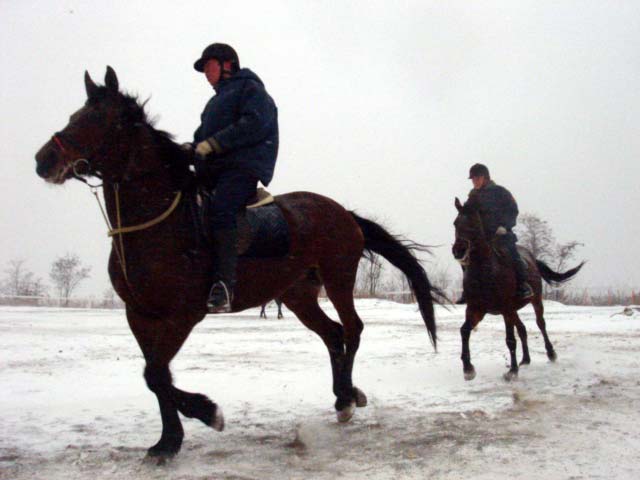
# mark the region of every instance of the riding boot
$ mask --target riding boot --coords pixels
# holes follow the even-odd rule
[[[236,281],[237,251],[238,235],[236,228],[227,228],[213,231],[214,247],[214,251],[216,262],[215,281],[211,287],[207,301],[207,309],[209,313],[228,313],[232,310],[233,292]]]
[[[516,278],[516,296],[521,299],[525,300],[534,296],[534,293],[530,285],[527,281],[527,274],[526,267],[518,252],[516,245],[514,244],[510,245],[508,249],[511,255],[514,266]]]

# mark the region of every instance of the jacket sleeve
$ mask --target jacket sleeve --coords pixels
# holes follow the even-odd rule
[[[221,148],[223,152],[255,144],[265,139],[269,134],[276,116],[276,108],[274,102],[261,85],[250,81],[243,92],[240,102],[240,112],[238,120],[213,134],[215,140]]]
[[[499,212],[499,225],[511,230],[516,224],[516,220],[519,212],[517,204],[511,193],[506,188],[500,188],[499,197],[498,201],[499,205],[497,212]]]
[[[203,140],[202,135],[202,123],[195,131],[193,135],[194,143],[197,143]]]

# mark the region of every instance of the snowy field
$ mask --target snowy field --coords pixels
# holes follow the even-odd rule
[[[528,328],[532,364],[521,369],[518,380],[507,384],[502,377],[508,366],[502,317],[487,316],[471,337],[471,353],[478,377],[466,383],[461,370],[459,329],[465,311],[459,307],[437,310],[440,341],[438,354],[432,351],[425,328],[414,306],[365,299],[356,304],[366,326],[354,371],[354,383],[368,395],[369,406],[359,409],[349,424],[336,423],[328,354],[320,339],[302,326],[285,308],[285,320],[276,320],[273,304],[267,321],[259,319],[257,310],[226,316],[208,317],[197,327],[171,366],[178,387],[206,394],[223,408],[227,427],[221,434],[192,419],[184,419],[185,438],[180,455],[162,467],[143,460],[147,448],[160,438],[160,418],[155,397],[146,387],[142,377],[143,361],[121,311],[72,310],[0,307],[0,479],[184,479],[491,479],[637,479],[640,474],[640,314],[610,316],[623,308],[569,307],[547,302],[547,330],[558,354],[558,362],[549,363],[530,308],[521,314]],[[334,319],[336,314],[329,304],[322,304]]]

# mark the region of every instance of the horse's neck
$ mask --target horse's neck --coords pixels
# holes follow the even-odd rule
[[[481,269],[486,270],[490,270],[490,267],[496,260],[491,244],[486,239],[480,239],[472,243],[472,249],[470,253],[470,266],[476,266]]]
[[[119,182],[104,181],[104,195],[107,212],[111,225],[115,228],[120,226],[125,227],[144,223],[157,217],[169,208],[176,195],[176,191],[169,173],[169,169],[161,164],[157,148],[149,147],[143,147],[128,154],[135,159],[136,168],[141,172],[130,172],[130,179]]]

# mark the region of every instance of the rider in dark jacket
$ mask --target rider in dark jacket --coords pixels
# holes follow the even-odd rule
[[[523,299],[533,297],[533,291],[527,281],[527,273],[516,246],[517,237],[512,230],[515,226],[518,213],[517,203],[511,193],[505,188],[496,184],[491,180],[488,168],[481,164],[475,164],[470,168],[469,177],[473,183],[474,187],[469,194],[466,205],[473,205],[480,215],[485,235],[488,241],[495,239],[503,245],[511,257],[515,269],[517,285],[516,295]]]
[[[237,252],[237,235],[236,214],[246,206],[248,200],[255,195],[258,181],[267,186],[272,179],[278,150],[278,131],[277,108],[258,76],[247,68],[240,68],[239,59],[234,49],[227,44],[215,43],[206,48],[193,66],[197,71],[203,72],[216,93],[208,102],[201,116],[201,124],[194,133],[195,157],[195,168],[198,179],[208,187],[215,188],[212,223],[216,264],[216,276],[207,301],[207,308],[210,313],[230,312],[236,278]]]

